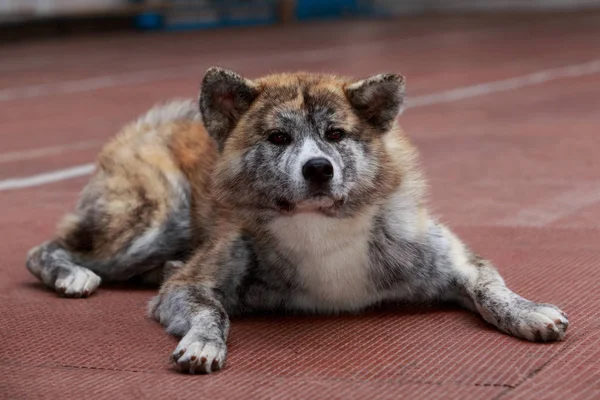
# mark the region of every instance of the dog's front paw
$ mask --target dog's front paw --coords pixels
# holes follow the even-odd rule
[[[223,366],[226,357],[227,349],[226,345],[221,339],[213,339],[203,338],[196,334],[191,335],[187,334],[181,341],[172,355],[172,359],[178,368],[180,372],[206,374],[220,370]]]
[[[538,342],[542,341],[546,342],[551,341],[562,340],[564,337],[569,324],[567,315],[556,306],[549,304],[543,304],[527,301],[520,303],[506,322],[507,324],[506,329],[512,334],[518,337],[532,341]]]

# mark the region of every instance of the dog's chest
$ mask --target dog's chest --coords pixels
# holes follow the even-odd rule
[[[373,283],[370,275],[369,266],[370,218],[363,217],[348,219],[340,219],[330,218],[316,214],[299,214],[294,216],[279,218],[271,223],[270,229],[275,240],[278,251],[284,254],[294,265],[293,278],[302,290],[291,294],[292,306],[303,309],[329,311],[337,311],[358,309],[373,302]]]

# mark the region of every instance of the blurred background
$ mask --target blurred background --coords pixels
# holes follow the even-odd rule
[[[93,30],[154,30],[165,31],[203,29],[253,25],[263,25],[328,18],[333,19],[353,17],[389,17],[430,13],[447,13],[529,11],[562,11],[592,9],[600,6],[600,0],[0,0],[0,23],[6,37],[9,32],[14,39],[35,35],[73,34]]]

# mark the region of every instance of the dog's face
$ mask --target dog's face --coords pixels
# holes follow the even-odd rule
[[[200,105],[205,125],[209,133],[218,143],[221,155],[214,178],[218,198],[238,209],[270,213],[318,212],[332,216],[344,216],[351,215],[377,199],[378,195],[397,180],[398,176],[389,176],[393,169],[384,138],[393,128],[395,119],[403,103],[403,81],[398,75],[380,75],[357,82],[333,76],[301,73],[297,74],[273,75],[253,81],[245,79],[230,71],[214,68],[208,71],[203,82]]]

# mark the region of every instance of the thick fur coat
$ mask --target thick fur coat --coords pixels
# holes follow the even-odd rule
[[[169,333],[183,337],[173,354],[173,362],[184,372],[210,373],[221,368],[226,358],[229,315],[258,311],[355,312],[385,301],[422,302],[453,301],[477,313],[504,332],[532,341],[562,340],[568,325],[566,314],[553,305],[531,302],[510,291],[492,264],[472,252],[451,231],[428,213],[425,201],[426,186],[418,165],[417,153],[395,121],[405,101],[403,77],[389,73],[361,80],[307,73],[277,74],[250,81],[229,70],[211,68],[204,77],[199,102],[179,101],[158,106],[127,127],[100,153],[96,172],[82,194],[75,212],[65,217],[55,238],[29,251],[27,268],[49,287],[68,297],[86,297],[96,290],[101,282],[121,281],[136,277],[157,282],[168,276],[149,306],[150,315],[164,325]]]

